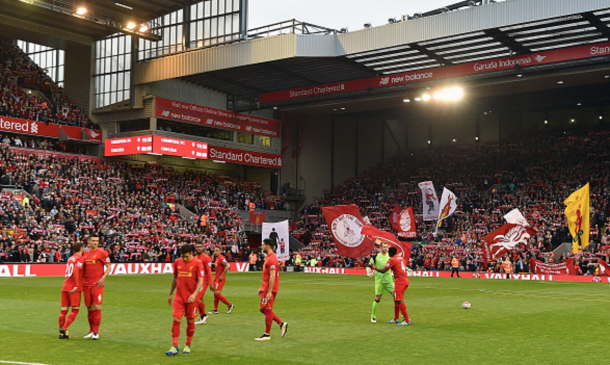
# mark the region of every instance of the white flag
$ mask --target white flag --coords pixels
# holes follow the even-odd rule
[[[519,209],[515,208],[505,215],[504,214],[504,219],[510,224],[516,224],[524,226],[529,226],[529,224],[526,219],[519,210]]]
[[[444,187],[440,204],[440,208],[438,218],[437,227],[437,231],[440,226],[442,221],[452,215],[455,211],[457,207],[457,199],[454,193]]]
[[[262,226],[262,240],[269,238],[276,242],[276,246],[275,253],[277,257],[278,261],[287,261],[289,258],[289,224],[288,220],[274,223],[263,222]]]
[[[422,192],[423,208],[423,221],[433,221],[438,219],[439,211],[439,204],[436,192],[433,183],[429,181],[419,183],[419,186]]]

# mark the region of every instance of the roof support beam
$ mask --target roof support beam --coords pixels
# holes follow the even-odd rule
[[[524,54],[531,53],[531,50],[521,44],[512,38],[507,34],[496,28],[497,29],[489,29],[484,31],[485,35],[492,37],[492,38],[511,50],[511,51],[517,55],[520,55]]]

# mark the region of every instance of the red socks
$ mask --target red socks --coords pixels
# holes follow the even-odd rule
[[[91,315],[92,321],[91,331],[95,333],[99,333],[99,329],[101,322],[102,317],[101,312],[101,310],[92,310],[94,311],[90,311]]]
[[[195,332],[195,326],[194,321],[187,321],[187,325],[186,336],[187,336],[186,345],[189,346],[191,345],[192,339]]]
[[[225,305],[230,306],[231,304],[224,296],[219,293],[220,294],[214,294],[214,310],[218,310],[218,305],[219,301],[222,301]]]
[[[178,342],[180,333],[180,322],[178,321],[173,321],[172,328],[172,336],[173,346],[178,346]]]
[[[406,322],[410,322],[407,311],[406,305],[403,301],[399,307],[402,314]]]
[[[265,315],[265,323],[266,327],[265,334],[270,334],[271,327],[273,322],[273,313],[271,310],[265,309],[263,311]]]
[[[88,311],[88,321],[90,328],[90,332],[93,332],[94,323],[93,316],[93,311]]]
[[[281,324],[282,322],[277,315],[273,312],[272,311],[273,319],[277,324]]]
[[[394,319],[396,322],[399,318],[399,314],[400,310],[399,305],[395,302],[394,310],[395,314]]]
[[[63,328],[66,318],[66,316],[68,312],[68,310],[61,310],[58,320],[60,329]]]
[[[172,340],[173,346],[178,346],[180,331],[181,321],[173,321],[172,326]],[[194,321],[187,321],[186,336],[187,337],[186,344],[188,346],[190,346],[195,332],[195,326]]]
[[[206,314],[205,308],[205,304],[202,300],[198,305],[200,316],[200,317],[204,317]]]
[[[68,315],[66,320],[63,326],[64,329],[67,329],[74,321],[79,312],[79,308],[72,308],[72,310],[70,314]]]

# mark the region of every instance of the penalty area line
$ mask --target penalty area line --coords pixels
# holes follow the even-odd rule
[[[7,364],[24,365],[49,365],[51,364],[33,363],[25,362],[7,361],[0,360],[0,364]]]

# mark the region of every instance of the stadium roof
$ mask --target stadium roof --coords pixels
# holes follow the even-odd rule
[[[75,34],[95,40],[100,39],[117,32],[117,28],[103,23],[115,22],[125,25],[129,21],[133,21],[138,24],[144,23],[174,11],[181,9],[186,5],[195,3],[201,0],[99,0],[85,3],[88,10],[84,20],[73,15],[77,7],[84,3],[77,1],[65,1],[59,2],[51,0],[37,0],[33,1],[25,0],[0,0],[0,7],[2,11],[2,16],[39,26],[46,27],[56,30]]]
[[[226,93],[233,96],[254,99],[258,94],[275,91],[372,77],[472,62],[604,42],[610,40],[610,0],[512,0],[504,2],[449,12],[423,18],[409,20],[354,32],[325,35],[285,35],[254,40],[216,48],[193,51],[138,65],[136,69],[136,83],[143,83],[171,77],[179,77],[189,82]]]

